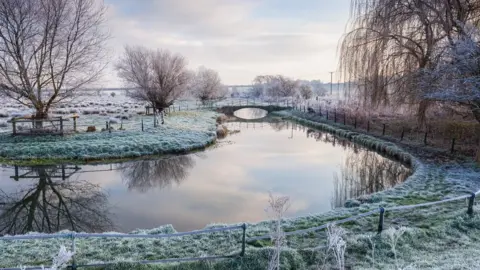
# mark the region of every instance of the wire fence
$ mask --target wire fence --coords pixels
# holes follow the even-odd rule
[[[414,128],[405,124],[384,120],[374,119],[358,114],[351,114],[344,110],[331,109],[317,104],[301,104],[297,103],[292,106],[295,111],[309,113],[311,116],[306,118],[313,121],[326,120],[339,124],[349,126],[354,129],[358,129],[369,134],[387,136],[394,138],[401,142],[409,142],[426,146],[431,146],[443,149],[452,154],[457,153],[461,153],[468,156],[476,156],[475,146],[480,144],[476,135],[480,130],[476,131],[480,126],[469,128],[471,132],[441,132],[433,127],[428,125],[422,129]]]

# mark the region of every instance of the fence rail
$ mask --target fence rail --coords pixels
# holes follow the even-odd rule
[[[74,233],[76,232],[65,234],[38,234],[0,237],[0,241],[32,240],[41,239],[47,239],[70,238],[72,241],[72,251],[75,256],[76,246],[75,240],[81,238],[140,238],[147,239],[152,238],[156,239],[161,238],[168,238],[202,234],[235,230],[242,229],[242,239],[241,244],[242,244],[240,253],[231,255],[206,256],[202,257],[182,258],[172,258],[157,260],[150,260],[136,261],[131,263],[148,264],[153,264],[177,262],[183,262],[207,260],[213,260],[240,257],[244,256],[246,247],[246,232],[247,226],[245,223],[241,225],[210,229],[176,233],[172,234],[145,235],[139,234],[125,234],[113,233],[109,234],[87,233]],[[110,262],[91,264],[77,265],[75,262],[75,258],[73,256],[72,261],[71,269],[76,269],[82,267],[99,267],[113,264],[116,262]],[[29,268],[0,268],[1,270],[44,269],[41,267],[31,267]]]
[[[418,204],[393,207],[385,208],[381,207],[377,209],[372,210],[368,212],[357,215],[347,218],[327,223],[320,226],[300,230],[292,231],[284,233],[285,237],[286,236],[301,234],[317,231],[324,229],[331,225],[335,224],[336,225],[341,224],[378,213],[380,214],[378,230],[379,234],[383,230],[384,214],[387,211],[396,211],[416,208],[423,207],[455,201],[458,201],[464,199],[469,198],[469,202],[467,212],[468,214],[473,215],[473,207],[476,196],[480,194],[480,189],[478,191],[469,195],[464,195],[456,197],[433,202],[424,203]],[[260,236],[247,238],[247,242],[266,239],[270,239],[275,236],[271,234],[267,234]]]
[[[17,236],[6,236],[0,237],[0,241],[7,241],[39,239],[68,238],[72,240],[72,252],[76,250],[75,240],[81,238],[167,238],[225,231],[243,229],[241,245],[242,243],[241,252],[233,255],[226,255],[185,258],[172,258],[157,260],[148,260],[132,262],[132,263],[147,264],[197,261],[206,260],[213,260],[231,258],[239,256],[244,256],[247,242],[265,239],[270,239],[274,236],[270,234],[246,238],[247,224],[242,225],[211,229],[177,233],[173,234],[151,235],[123,234],[102,234],[80,233],[56,234],[23,235]],[[441,204],[465,199],[469,199],[467,213],[473,216],[473,208],[476,196],[480,194],[480,189],[477,192],[452,198],[431,202],[409,205],[398,206],[385,208],[381,207],[370,211],[346,218],[334,221],[315,227],[287,232],[285,234],[286,236],[303,234],[321,230],[326,228],[331,224],[342,224],[379,213],[378,233],[382,233],[385,216],[385,212],[398,211]],[[275,103],[277,106],[291,106],[298,110],[306,112],[308,107],[299,105],[291,101],[287,100]],[[76,269],[82,267],[99,267],[113,264],[115,262],[109,262],[93,264],[77,265],[74,258],[70,269]],[[0,268],[0,270],[44,269],[40,267],[31,267],[29,268]],[[236,104],[232,102],[231,106],[244,105],[261,105],[254,102],[249,104],[248,100],[243,104],[240,102]],[[333,115],[333,119],[336,123],[341,118],[334,109]],[[325,109],[327,121],[332,116],[331,111],[329,116],[329,111]],[[346,116],[344,113],[343,118],[343,123],[347,124]],[[170,112],[175,111],[175,105],[168,111]],[[383,124],[383,136],[387,127]],[[354,125],[356,129],[358,123],[355,118]],[[176,111],[182,111],[181,104]],[[198,110],[199,108],[191,107],[191,110]],[[188,110],[189,106],[185,106],[183,110]],[[367,131],[369,131],[369,122],[367,122]],[[213,107],[203,107],[210,110]],[[217,107],[230,106],[228,104]],[[319,108],[319,114],[321,115],[321,108]],[[402,140],[404,135],[402,131]],[[271,102],[269,105],[275,104]],[[79,127],[84,125],[78,125]]]

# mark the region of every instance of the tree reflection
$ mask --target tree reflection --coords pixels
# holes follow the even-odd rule
[[[411,174],[412,171],[399,162],[388,159],[373,151],[369,151],[346,139],[339,138],[334,135],[311,129],[306,130],[306,136],[322,142],[330,143],[334,146],[340,145],[346,151],[347,155],[345,163],[341,165],[340,172],[340,176],[334,173],[334,192],[332,202],[332,207],[343,207],[346,201],[351,198],[357,198],[363,195],[371,194],[377,192],[390,188],[402,182]]]
[[[180,184],[188,175],[190,169],[196,164],[191,156],[185,155],[181,156],[155,160],[146,160],[127,163],[120,165],[123,176],[123,179],[129,190],[134,190],[142,192],[145,192],[153,188],[157,188],[162,189],[172,185],[172,183]]]
[[[74,231],[95,232],[102,232],[114,228],[109,218],[108,199],[107,195],[103,193],[100,187],[86,181],[76,180],[66,180],[70,175],[65,173],[65,166],[54,166],[52,167],[34,167],[20,170],[28,172],[19,176],[19,168],[15,167],[15,176],[10,177],[16,180],[34,179],[27,184],[21,185],[13,192],[0,191],[0,234],[23,234],[31,231],[50,233],[66,229]]]
[[[392,187],[404,181],[410,175],[411,171],[400,163],[387,159],[372,151],[355,148],[347,150],[347,157],[340,170],[340,176],[334,173],[334,192],[332,200],[332,207],[343,207],[346,201],[351,198],[357,198],[363,195],[375,193]]]

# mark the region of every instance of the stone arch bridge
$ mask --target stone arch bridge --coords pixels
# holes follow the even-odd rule
[[[285,106],[271,105],[228,105],[217,108],[217,112],[222,113],[228,116],[234,116],[234,112],[241,109],[248,108],[262,109],[270,113],[275,111],[279,111],[288,109],[292,109],[292,107]]]

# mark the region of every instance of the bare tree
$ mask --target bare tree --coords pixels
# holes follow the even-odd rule
[[[186,90],[191,80],[192,76],[191,72],[187,70],[187,62],[185,58],[178,54],[173,54],[167,50],[153,50],[140,46],[131,47],[126,45],[124,56],[117,62],[116,67],[119,76],[128,84],[137,89],[129,94],[131,97],[137,100],[148,102],[153,107],[155,115],[159,111],[162,118],[162,124],[164,123],[163,116],[163,111],[174,103]]]
[[[105,55],[104,46],[108,36],[103,28],[105,7],[92,0],[1,0],[0,5],[0,93],[24,105],[35,109],[37,118],[46,118],[51,107],[59,103],[68,101],[75,97],[78,89],[82,88],[98,79],[100,72],[104,67],[103,59]]]
[[[307,100],[313,97],[313,92],[312,87],[308,84],[301,84],[299,88],[299,92],[303,99]]]
[[[268,75],[264,76],[265,75],[260,75],[255,77],[252,83],[252,88],[250,91],[250,95],[255,98],[263,97],[266,93],[266,89],[270,84],[272,80],[273,76]]]
[[[210,101],[217,100],[225,97],[227,93],[226,88],[221,82],[218,72],[212,69],[209,69],[202,66],[198,70],[195,75],[193,83],[193,92],[194,96],[200,100],[204,104]]]
[[[291,97],[295,95],[297,91],[299,83],[289,78],[282,75],[275,75],[277,76],[269,75],[261,75],[263,76],[258,76],[253,80],[252,95],[256,97],[260,96],[265,95],[278,98],[282,97]]]
[[[297,92],[298,86],[299,85],[298,81],[296,81],[282,75],[278,75],[273,77],[270,84],[267,89],[267,95],[271,96],[272,97],[281,97],[281,98],[294,96]]]

